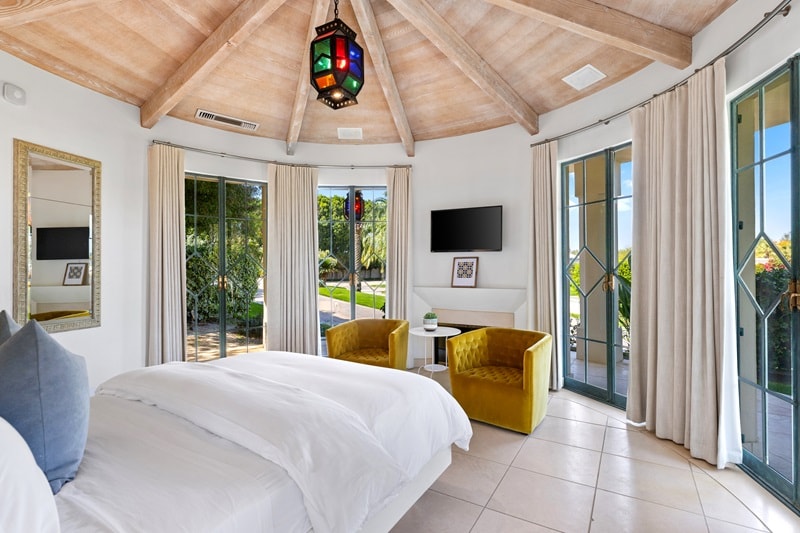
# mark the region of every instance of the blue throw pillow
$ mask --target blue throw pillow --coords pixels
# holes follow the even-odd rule
[[[21,328],[6,311],[2,310],[0,313],[0,346],[13,335],[17,331]]]
[[[89,402],[88,375],[84,358],[67,351],[35,321],[31,320],[0,346],[0,417],[5,418],[22,436],[30,448],[37,463],[44,473],[54,495],[67,482],[75,477],[84,452],[88,430]]]

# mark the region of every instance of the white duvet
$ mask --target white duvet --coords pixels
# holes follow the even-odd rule
[[[315,532],[355,532],[373,514],[386,505],[435,453],[454,443],[466,450],[472,431],[465,413],[447,392],[430,379],[410,373],[285,352],[259,352],[222,360],[210,364],[176,363],[132,371],[113,378],[97,388],[97,400],[107,397],[149,405],[196,425],[280,466],[299,489],[308,518]],[[82,473],[79,469],[74,490],[64,493],[90,509],[80,489]]]

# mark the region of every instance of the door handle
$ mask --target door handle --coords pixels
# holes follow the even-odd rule
[[[788,308],[789,312],[800,309],[800,292],[800,281],[792,279],[788,284],[787,291],[781,294],[781,308],[785,310],[784,303],[788,303]]]
[[[218,290],[223,291],[227,291],[227,284],[228,284],[227,280],[227,276],[218,276],[217,284],[218,288]]]
[[[613,292],[615,288],[615,281],[614,276],[611,272],[605,275],[605,278],[602,284],[602,290],[605,292]]]

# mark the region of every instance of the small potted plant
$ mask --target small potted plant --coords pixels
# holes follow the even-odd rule
[[[432,312],[426,312],[423,318],[423,328],[427,331],[433,331],[437,329],[438,325],[438,318],[436,314]]]

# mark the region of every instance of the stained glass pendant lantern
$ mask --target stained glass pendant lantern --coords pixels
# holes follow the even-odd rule
[[[364,201],[362,192],[358,189],[355,193],[355,201],[352,209],[355,214],[355,219],[358,223],[362,220],[364,209]],[[349,221],[351,209],[350,195],[349,192],[346,196],[343,206],[344,219]]]
[[[335,0],[334,19],[316,28],[317,36],[310,44],[310,77],[311,83],[318,93],[317,99],[334,109],[358,104],[356,98],[364,84],[363,49],[355,42],[356,33],[338,18],[338,0]]]

